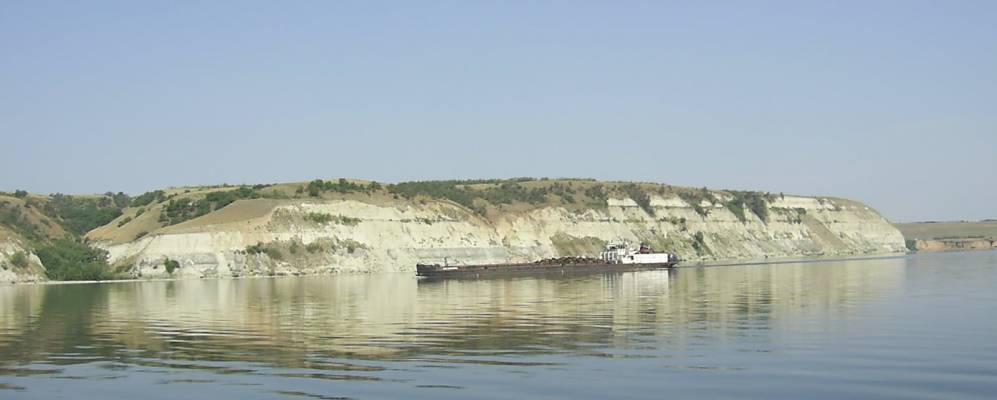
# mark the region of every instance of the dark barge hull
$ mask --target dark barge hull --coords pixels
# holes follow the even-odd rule
[[[666,263],[640,264],[611,264],[607,263],[563,264],[549,264],[527,263],[454,266],[427,265],[417,264],[417,276],[421,277],[438,279],[455,278],[471,279],[493,277],[535,275],[561,275],[577,273],[612,272],[624,272],[673,268],[677,262],[670,262]]]

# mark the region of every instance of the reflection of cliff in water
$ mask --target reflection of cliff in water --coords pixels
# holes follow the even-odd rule
[[[871,298],[890,294],[903,284],[905,258],[759,266],[700,268],[559,278],[529,278],[465,281],[420,282],[406,274],[293,278],[117,283],[100,285],[18,286],[0,289],[1,351],[3,362],[43,361],[52,353],[74,353],[60,362],[82,362],[99,359],[137,363],[200,361],[243,361],[314,367],[335,358],[396,359],[565,352],[599,354],[600,348],[638,346],[653,342],[676,346],[721,340],[726,336],[765,331],[818,329],[819,321],[850,313]],[[364,368],[338,364],[337,369]]]
[[[93,355],[110,355],[114,350],[103,348],[95,336],[101,324],[101,315],[93,311],[103,308],[106,302],[106,292],[104,287],[88,285],[72,285],[48,286],[28,285],[0,289],[0,318],[3,322],[3,331],[0,335],[0,353],[5,362],[36,360],[39,353],[76,353],[82,348]],[[72,363],[77,357],[70,356],[51,361],[56,364]],[[87,358],[81,355],[80,359]]]

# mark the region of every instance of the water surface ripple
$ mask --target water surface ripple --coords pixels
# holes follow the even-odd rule
[[[445,398],[794,398],[992,398],[997,389],[997,252],[969,252],[880,259],[715,267],[581,276],[425,282],[406,274],[63,285],[0,286],[0,398],[288,399]]]

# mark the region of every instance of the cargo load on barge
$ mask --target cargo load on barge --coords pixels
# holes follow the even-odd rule
[[[445,260],[443,264],[416,264],[417,276],[429,278],[476,278],[492,276],[543,274],[562,274],[584,272],[620,272],[653,269],[672,268],[680,260],[676,254],[667,252],[654,252],[647,244],[642,244],[638,247],[632,247],[627,241],[608,245],[598,258],[582,257],[569,257],[551,258],[525,263],[514,263],[454,265]]]

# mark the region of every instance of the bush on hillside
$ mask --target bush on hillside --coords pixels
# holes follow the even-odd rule
[[[26,253],[22,251],[17,251],[9,258],[10,262],[15,266],[21,268],[27,267],[29,263],[28,257]]]
[[[708,208],[702,206],[701,204],[705,201],[709,203],[715,203],[719,200],[706,188],[704,187],[695,191],[683,191],[678,193],[678,195],[682,200],[690,205],[694,210],[698,214],[704,217],[708,216],[710,211]]]
[[[650,203],[650,196],[637,184],[630,183],[623,186],[619,189],[626,195],[637,203],[639,207],[645,211],[648,215],[654,216],[655,212]]]
[[[254,199],[264,197],[262,192],[257,191],[248,186],[241,186],[232,190],[223,190],[207,193],[203,198],[196,200],[190,198],[170,199],[163,208],[159,221],[163,222],[167,225],[173,225],[202,216],[222,208],[238,200],[245,199]]]
[[[759,217],[762,221],[767,223],[769,218],[766,196],[760,192],[742,191],[731,192],[733,198],[725,203],[726,207],[736,215],[741,222],[746,222],[747,218],[745,211],[746,208]]]
[[[115,207],[120,209],[130,206],[131,202],[131,198],[126,193],[120,192],[112,194],[109,191],[107,195],[111,198],[111,199]]]
[[[16,204],[12,204],[5,201],[0,201],[0,224],[8,226],[29,240],[40,240],[44,236],[39,227],[31,223],[29,219],[23,213],[23,208]]]
[[[41,246],[35,252],[45,267],[48,278],[54,280],[102,280],[112,278],[107,261],[107,252],[103,250],[94,248],[70,239],[63,238]]]
[[[47,214],[56,216],[63,227],[76,236],[81,236],[91,230],[104,225],[119,217],[122,213],[121,209],[115,207],[113,201],[106,197],[97,198],[68,196],[58,193],[51,196],[51,200],[45,204],[44,210]]]
[[[744,212],[744,206],[743,199],[736,197],[725,203],[725,205],[738,219],[742,223],[746,222],[747,218]]]
[[[346,249],[348,254],[354,254],[358,250],[366,250],[369,248],[361,243],[351,239],[347,239],[340,242],[340,244],[344,245]]]
[[[463,189],[458,187],[457,181],[424,181],[422,182],[406,182],[390,185],[388,187],[389,192],[407,199],[411,199],[417,196],[421,195],[433,198],[439,198],[446,199],[470,209],[473,205],[473,198],[468,192]]]
[[[150,204],[155,203],[161,202],[166,200],[166,196],[164,191],[160,190],[156,190],[154,191],[147,192],[132,199],[131,204],[133,206],[145,206]]]
[[[700,254],[708,253],[709,249],[705,242],[705,235],[701,232],[696,232],[693,236],[693,241],[692,245],[695,251]]]
[[[305,189],[311,197],[318,197],[325,192],[334,192],[343,194],[350,193],[363,193],[372,194],[370,193],[381,191],[383,187],[380,183],[374,182],[367,184],[359,184],[351,182],[343,178],[341,178],[336,181],[325,181],[321,179],[317,179],[309,182]]]
[[[180,263],[176,260],[174,260],[167,258],[164,261],[164,266],[166,270],[169,274],[172,274],[176,269],[180,268]]]
[[[584,189],[584,195],[590,199],[589,205],[597,207],[605,207],[608,199],[608,195],[605,191],[603,185],[597,184]]]
[[[322,213],[309,212],[303,216],[305,220],[320,224],[323,224],[331,222],[342,225],[355,226],[361,222],[361,219],[347,216]]]
[[[257,243],[259,244],[247,246],[245,250],[247,254],[255,255],[260,254],[265,254],[270,258],[274,260],[279,260],[283,259],[283,254],[277,247],[268,245],[261,243]]]
[[[479,204],[475,204],[475,200],[479,199],[494,205],[503,205],[517,203],[525,203],[533,205],[543,204],[548,201],[548,195],[553,191],[548,187],[539,187],[529,188],[519,184],[533,179],[527,178],[518,178],[509,180],[464,180],[405,182],[387,186],[388,191],[395,196],[410,199],[419,196],[449,200],[484,216],[486,208]],[[568,194],[564,187],[559,187],[558,193]],[[475,188],[470,185],[492,185],[487,187]]]
[[[317,242],[312,242],[306,245],[305,248],[308,253],[317,253],[323,251],[323,247],[320,243],[316,241]]]
[[[200,199],[187,198],[171,199],[166,203],[158,221],[169,225],[173,225],[202,216],[225,207],[238,200],[269,198],[283,199],[289,197],[275,189],[263,191],[271,185],[256,185],[252,186],[240,185],[234,189],[214,191],[206,194]],[[223,186],[227,188],[232,186]]]

